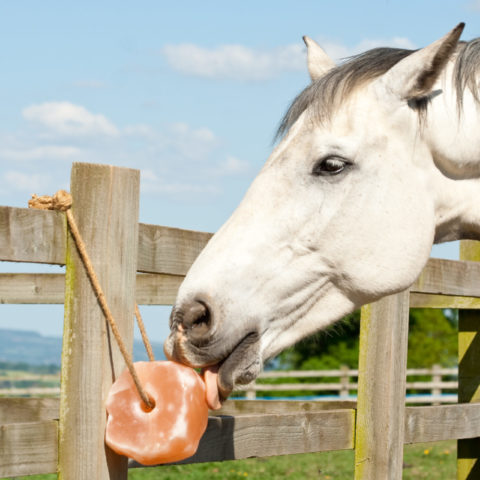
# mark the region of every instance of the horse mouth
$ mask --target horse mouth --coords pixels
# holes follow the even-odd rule
[[[176,341],[171,355],[169,355],[166,348],[167,358],[177,361],[195,368],[201,368],[203,373],[206,389],[206,397],[208,406],[212,410],[218,410],[231,393],[236,385],[242,385],[250,383],[257,377],[260,372],[262,364],[261,358],[259,352],[259,335],[257,331],[247,333],[242,339],[230,352],[221,359],[215,361],[199,364],[191,359],[185,344],[185,338],[182,334]]]
[[[250,383],[257,377],[260,372],[262,363],[259,353],[259,333],[255,331],[247,334],[234,348],[225,358],[216,364],[208,366],[204,369],[204,378],[206,387],[207,401],[210,409],[215,410],[220,408],[222,404],[228,397],[236,385],[244,385]]]

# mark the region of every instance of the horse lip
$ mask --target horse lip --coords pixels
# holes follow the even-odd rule
[[[257,331],[251,331],[244,336],[240,342],[238,342],[228,355],[223,358],[218,364],[218,387],[221,398],[224,400],[230,395],[236,385],[250,383],[258,374],[261,367],[261,363],[259,353],[259,335]]]
[[[204,369],[216,367],[218,371],[217,384],[220,400],[222,402],[226,400],[233,390],[236,384],[241,384],[250,383],[259,373],[261,366],[261,362],[259,352],[259,342],[260,336],[257,331],[250,331],[226,354],[220,359],[209,359],[205,361],[198,361],[198,359],[192,358],[205,352],[205,349],[199,349],[190,343],[183,333],[177,331],[175,336],[168,339],[164,346],[164,350],[168,359],[182,363],[191,367]],[[167,343],[170,345],[167,349]]]

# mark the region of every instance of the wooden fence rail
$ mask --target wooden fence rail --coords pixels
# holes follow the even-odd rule
[[[362,309],[358,387],[358,404],[309,402],[273,402],[255,401],[245,402],[228,401],[221,412],[227,416],[212,416],[197,454],[187,461],[206,461],[355,448],[355,479],[401,479],[403,443],[459,439],[459,479],[471,478],[479,458],[480,417],[479,380],[480,351],[476,335],[480,334],[480,276],[479,251],[475,244],[467,243],[460,262],[431,259],[410,290],[383,299]],[[128,461],[105,449],[103,441],[105,418],[103,401],[113,378],[123,369],[123,362],[106,326],[68,233],[63,213],[0,206],[0,260],[66,265],[66,275],[24,274],[0,274],[0,303],[65,303],[65,313],[61,399],[0,399],[0,475],[4,477],[57,472],[62,479],[127,479]],[[138,171],[102,165],[73,164],[71,185],[75,215],[125,338],[131,349],[134,296],[143,304],[171,304],[181,280],[212,234],[150,225],[138,224]],[[405,408],[408,307],[456,308],[467,309],[460,319],[459,397],[463,404]]]
[[[245,393],[248,400],[256,399],[256,392],[284,392],[285,396],[293,400],[300,394],[297,392],[326,392],[330,394],[324,398],[317,396],[314,401],[332,401],[331,394],[336,394],[342,398],[349,398],[349,394],[353,394],[352,399],[356,398],[358,370],[345,368],[335,370],[291,371],[281,371],[275,370],[262,372],[255,383],[241,386],[235,391]],[[458,380],[444,380],[443,376],[456,377],[458,373],[458,368],[442,368],[438,365],[431,368],[415,369],[407,369],[407,403],[452,403],[457,401],[456,391],[458,386]],[[60,375],[18,375],[12,376],[0,376],[0,395],[7,396],[60,395]],[[273,380],[288,381],[288,383],[259,383],[263,380]],[[30,387],[21,387],[17,385],[27,381],[36,383]],[[42,382],[57,383],[56,387],[43,387]],[[414,376],[430,377],[430,380],[412,380]],[[425,393],[415,395],[411,390],[421,390],[428,391],[429,395]],[[320,382],[319,379],[333,379],[340,379],[332,382]],[[312,379],[307,383],[299,383],[298,379]],[[448,395],[444,395],[444,390],[448,390]]]

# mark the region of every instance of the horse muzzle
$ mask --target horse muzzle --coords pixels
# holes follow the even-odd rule
[[[256,378],[261,371],[262,363],[260,352],[260,334],[256,331],[249,331],[235,341],[232,335],[220,335],[216,317],[205,302],[195,301],[175,306],[170,317],[170,324],[171,332],[164,345],[164,350],[168,359],[193,367],[214,372],[220,401],[226,400],[236,385],[248,384]],[[207,389],[212,388],[207,381]],[[214,393],[210,392],[211,399]]]

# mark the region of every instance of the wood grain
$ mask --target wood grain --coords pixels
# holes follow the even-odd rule
[[[104,444],[106,417],[104,403],[113,380],[121,373],[125,364],[114,339],[111,335],[72,238],[69,234],[67,243],[65,317],[62,358],[59,440],[59,478],[66,480],[95,479],[127,479],[127,467],[126,460],[110,451]],[[139,171],[112,167],[106,165],[74,164],[72,169],[71,192],[75,202],[72,210],[99,280],[127,348],[132,351],[134,303],[138,233]]]
[[[66,232],[65,216],[60,212],[34,210],[26,208],[5,207],[1,205],[0,210],[0,248],[0,260],[5,261],[57,264],[61,265],[65,264]]]
[[[185,275],[193,262],[212,236],[210,233],[198,232],[173,228],[144,224],[140,224],[139,231],[139,240],[138,271],[149,273],[168,273],[176,275]]]
[[[201,440],[196,454],[188,459],[179,463],[196,463],[290,454],[305,453],[333,450],[352,449],[355,414],[354,410],[332,410],[321,412],[299,412],[291,414],[274,414],[210,417],[207,429]],[[131,467],[141,466],[134,462],[130,462]]]
[[[412,292],[438,294],[480,297],[480,264],[470,261],[458,261],[430,258],[422,272],[410,289]]]
[[[458,344],[459,348],[458,355],[459,372],[458,377],[459,384],[458,391],[458,403],[478,403],[480,399],[480,313],[475,310],[461,310],[459,314],[458,335]],[[457,440],[457,480],[463,480],[477,478],[479,473],[480,457],[480,431],[475,438]],[[480,242],[462,241],[460,245],[460,260],[469,260],[471,264],[480,267],[480,263],[475,261],[480,260]]]
[[[49,420],[54,420],[59,418],[59,408],[60,400],[57,398],[0,398],[0,425],[15,423],[35,422]]]
[[[404,292],[386,297],[379,301],[362,308],[361,321],[358,390],[355,459],[355,480],[370,480],[374,478],[396,480],[402,477],[404,425],[405,421],[406,366],[408,337],[409,293]]]
[[[16,273],[0,273],[0,303],[11,304],[64,304],[65,298],[65,274],[38,274]],[[141,305],[173,305],[178,289],[184,277],[170,274],[138,274],[136,278],[136,302]]]
[[[454,405],[429,406],[425,407],[406,407],[405,430],[405,443],[417,443],[441,441],[451,439],[465,439],[480,436],[480,404],[458,404]]]
[[[58,456],[57,441],[57,432],[58,422],[52,420],[43,422],[27,423],[16,423],[5,425],[0,425],[0,477],[13,477],[23,475],[51,473],[55,473],[57,469],[57,460]]]

